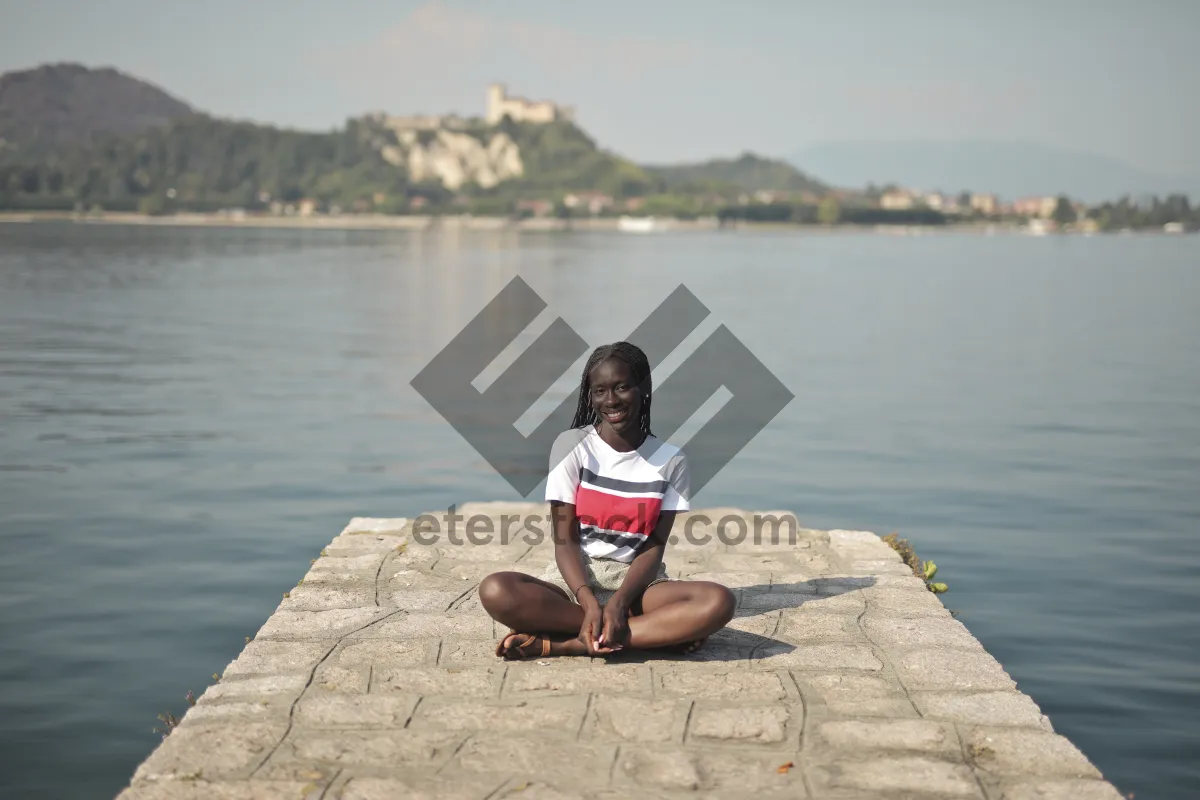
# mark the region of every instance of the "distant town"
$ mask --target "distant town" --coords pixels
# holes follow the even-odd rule
[[[1000,197],[982,187],[831,186],[784,160],[747,153],[695,163],[642,165],[604,149],[577,125],[575,109],[549,100],[533,100],[510,93],[502,82],[485,87],[481,115],[367,113],[330,132],[303,132],[201,114],[157,88],[111,70],[92,70],[76,65],[51,65],[20,74],[26,106],[0,109],[0,211],[9,214],[130,215],[155,218],[203,215],[230,222],[347,222],[418,227],[431,220],[473,219],[483,226],[520,224],[525,227],[610,226],[631,230],[650,230],[665,226],[728,227],[757,224],[808,226],[1014,228],[1033,234],[1135,230],[1181,233],[1200,230],[1200,211],[1184,196],[1121,198],[1090,206],[1066,196]],[[73,110],[74,98],[86,95],[93,101]],[[63,95],[63,85],[92,87]],[[116,100],[135,96],[137,109]]]

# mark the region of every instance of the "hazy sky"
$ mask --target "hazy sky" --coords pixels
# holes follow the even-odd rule
[[[781,156],[816,142],[852,139],[1023,139],[1103,153],[1164,174],[1200,174],[1200,0],[989,2],[980,0],[766,1],[735,4],[707,0],[577,3],[519,0],[499,2],[382,2],[378,0],[188,0],[0,0],[0,72],[63,60],[116,67],[156,83],[205,112],[307,128],[328,128],[365,111],[482,113],[487,82],[505,80],[513,93],[576,105],[579,123],[606,146],[645,162],[676,161],[753,151]]]

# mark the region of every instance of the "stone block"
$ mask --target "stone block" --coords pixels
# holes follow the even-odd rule
[[[441,557],[433,547],[426,547],[410,543],[398,550],[392,556],[387,568],[396,570],[428,568]]]
[[[755,652],[751,664],[752,668],[763,669],[826,670],[834,669],[878,671],[883,669],[883,664],[867,644],[817,644],[792,646],[768,645]]]
[[[295,673],[304,673],[306,681],[311,671],[329,652],[333,646],[331,642],[277,641],[255,639],[246,645],[239,656],[225,670],[222,677],[243,676],[276,675]]]
[[[898,618],[889,614],[880,615],[872,609],[862,619],[862,626],[873,643],[889,649],[950,648],[983,651],[982,646],[959,621],[948,615],[944,617]]]
[[[310,690],[332,693],[347,694],[364,694],[368,692],[371,673],[370,666],[355,667],[349,668],[326,664],[322,664],[316,670]]]
[[[248,722],[269,722],[286,721],[294,699],[290,697],[284,698],[275,697],[274,699],[263,698],[257,699],[246,698],[232,702],[198,704],[188,709],[181,721],[181,726],[192,726],[200,724],[216,725],[221,724],[233,725]]]
[[[436,695],[467,697],[494,697],[499,690],[500,679],[503,674],[503,667],[466,668],[410,667],[382,667],[376,666],[372,680],[371,694],[398,692],[427,696]]]
[[[898,720],[876,719],[872,720],[835,720],[823,722],[816,726],[816,737],[820,744],[831,749],[858,752],[865,750],[907,750],[941,754],[955,760],[961,760],[961,751],[957,735],[950,724],[920,719],[904,719]]]
[[[656,664],[653,669],[662,692],[688,698],[721,701],[744,700],[751,702],[782,701],[788,697],[782,677],[777,673],[740,671],[736,672],[700,672],[680,669],[672,666],[661,666]]]
[[[827,532],[830,547],[836,550],[859,547],[878,550],[880,547],[890,549],[877,534],[867,531],[832,529]]]
[[[485,800],[497,790],[497,780],[464,776],[442,777],[429,776],[423,777],[404,776],[387,778],[371,777],[353,777],[339,790],[326,796],[331,800],[428,800]]]
[[[408,517],[392,518],[379,518],[353,517],[343,530],[341,534],[398,534],[403,532],[408,525],[409,521]]]
[[[858,625],[856,616],[852,615],[830,613],[804,610],[783,613],[780,622],[775,631],[775,637],[789,643],[799,644],[817,641],[867,642],[866,637]]]
[[[1016,691],[991,691],[987,692],[912,692],[911,696],[914,704],[924,717],[971,725],[983,725],[1027,727],[1052,730],[1049,720],[1031,698]]]
[[[886,560],[848,560],[848,573],[856,575],[893,575],[898,576],[913,575],[912,570],[906,565],[898,561],[894,562]]]
[[[858,790],[872,797],[894,793],[906,796],[933,797],[943,796],[956,797],[983,798],[982,793],[970,770],[966,765],[924,756],[877,755],[870,758],[843,759],[814,765],[809,770],[810,779],[820,794],[844,790]]]
[[[776,627],[778,614],[772,612],[765,613],[737,614],[727,625],[725,631],[738,631],[763,636],[769,635]]]
[[[219,683],[209,686],[197,701],[198,705],[227,700],[243,701],[249,698],[257,699],[264,698],[273,699],[298,697],[308,682],[308,675],[301,673],[278,675],[266,675],[258,677],[224,679]]]
[[[839,576],[822,577],[813,581],[817,593],[823,596],[837,595],[877,585],[877,578],[873,576]]]
[[[425,664],[432,665],[437,656],[439,643],[437,639],[413,639],[405,640],[383,639],[348,639],[341,642],[325,662],[331,666],[339,666],[348,669],[375,665],[398,666]]]
[[[438,656],[438,666],[442,667],[487,666],[502,663],[496,653],[497,641],[492,639],[479,639],[459,640],[455,639],[442,642]],[[555,659],[552,665],[556,667],[563,665],[580,666],[586,663],[586,659],[567,659]]]
[[[964,737],[967,754],[978,768],[995,775],[1066,777],[1079,778],[1101,778],[1100,773],[1074,745],[1062,736],[1044,730],[992,727],[969,728]]]
[[[346,608],[312,611],[276,611],[268,620],[256,635],[256,640],[269,639],[296,640],[314,639],[331,640],[342,637],[365,627],[375,620],[383,617],[385,612],[373,608]]]
[[[738,608],[740,612],[745,611],[763,612],[781,610],[793,610],[799,608],[816,597],[816,592],[769,592],[744,590],[741,596]]]
[[[396,639],[453,637],[459,639],[490,639],[494,637],[493,621],[485,614],[474,612],[445,612],[441,613],[421,611],[397,613],[376,624],[355,633],[353,638],[391,638]]]
[[[456,732],[438,731],[391,730],[369,731],[355,730],[321,731],[299,729],[293,733],[281,748],[288,748],[292,760],[343,767],[416,767],[435,768],[444,763],[462,743],[462,736]]]
[[[448,592],[455,592],[460,594],[470,589],[470,584],[459,578],[452,578],[434,574],[407,566],[401,566],[400,568],[385,571],[387,578],[386,587],[381,590],[381,595],[390,597],[393,593],[406,590],[438,590]]]
[[[901,687],[880,677],[859,673],[834,673],[830,674],[797,672],[795,676],[809,707],[822,706],[827,713],[843,716],[883,717],[894,718],[917,717],[917,712]]]
[[[726,628],[714,634],[700,650],[689,654],[671,653],[665,657],[654,658],[655,663],[669,662],[674,665],[695,665],[707,663],[716,664],[722,669],[740,669],[749,667],[749,658],[755,648],[774,641],[762,637]]]
[[[463,586],[457,590],[435,589],[421,589],[407,588],[387,592],[385,604],[391,608],[398,608],[405,611],[442,612],[449,610],[456,601],[463,597],[466,590]]]
[[[938,617],[951,618],[949,612],[935,594],[929,591],[915,592],[900,588],[871,587],[862,590],[862,594],[867,598],[868,613],[895,618],[900,617]]]
[[[466,561],[453,561],[448,559],[440,562],[430,571],[434,574],[463,581],[468,584],[477,583],[489,575],[498,572],[513,571],[540,577],[544,570],[544,566],[531,564],[487,561],[472,562]]]
[[[207,779],[247,778],[251,770],[264,760],[283,737],[287,729],[286,721],[272,722],[246,722],[233,725],[182,725],[172,732],[138,768],[134,776],[134,781],[198,778],[202,776]]]
[[[791,553],[739,553],[734,548],[730,552],[715,554],[708,559],[711,570],[719,572],[749,572],[764,573],[803,571],[814,557],[810,556],[801,558]]]
[[[335,557],[331,556],[322,556],[315,560],[309,570],[309,575],[323,572],[335,572],[356,573],[366,577],[374,577],[387,556],[387,552],[378,552],[352,556]]]
[[[375,590],[376,574],[372,572],[341,571],[337,570],[309,571],[304,577],[301,585],[308,587],[321,587],[341,589],[368,589],[374,594]]]
[[[898,677],[909,690],[1014,690],[1017,686],[994,658],[985,652],[975,652],[937,648],[911,651],[891,655]]]
[[[556,731],[573,738],[581,726],[587,704],[587,696],[537,697],[507,702],[442,698],[430,698],[423,701],[418,708],[410,726],[415,729],[430,728],[442,728],[461,731],[512,731],[521,732]]]
[[[622,747],[617,757],[615,783],[620,788],[637,787],[643,796],[663,796],[667,793],[703,792],[706,797],[712,792],[735,792],[737,796],[805,798],[807,794],[800,768],[801,759],[798,752],[785,748],[771,754],[761,754],[746,750],[733,752],[709,749],[702,751],[679,748],[650,748]],[[793,764],[793,768],[780,768],[789,763]]]
[[[801,714],[796,715],[800,718],[789,726],[792,710],[787,706],[776,704],[765,706],[714,707],[698,704],[692,713],[688,729],[688,741],[694,744],[710,742],[779,745],[789,738],[789,729],[798,736],[803,724]]]
[[[336,694],[324,692],[311,692],[305,694],[297,706],[294,716],[296,725],[315,728],[404,728],[419,698],[415,695],[405,695],[400,693],[381,695]]]
[[[131,787],[119,794],[116,800],[317,800],[324,788],[310,782],[253,780],[233,782],[216,782],[204,780],[187,779],[183,780],[158,781]]]
[[[530,545],[522,542],[503,544],[499,542],[499,528],[492,536],[493,541],[485,544],[474,544],[463,539],[461,544],[456,545],[451,543],[444,536],[434,548],[441,557],[456,562],[490,562],[508,564],[515,562],[530,550]],[[488,534],[481,532],[476,534],[481,541]],[[461,530],[458,535],[462,538]]]
[[[402,535],[367,533],[349,533],[336,536],[323,551],[324,555],[336,557],[357,556],[378,553],[399,552],[399,548],[409,548],[409,537]]]
[[[815,612],[835,614],[860,615],[866,608],[866,601],[861,591],[847,591],[842,593],[833,595],[820,595],[805,602],[802,608],[803,612]]]
[[[290,590],[289,596],[282,601],[279,608],[286,611],[321,611],[327,609],[345,609],[368,608],[375,612],[375,588],[351,586],[347,587],[304,583]]]
[[[598,695],[593,698],[582,739],[590,741],[594,739],[621,742],[664,743],[680,739],[690,703],[686,700],[672,699],[630,702],[629,697]]]
[[[1044,780],[1022,781],[1004,784],[1000,787],[998,796],[1000,800],[1127,800],[1110,783],[1100,780],[1075,779],[1077,780]]]
[[[596,782],[606,780],[617,748],[613,745],[585,742],[564,742],[547,737],[511,735],[500,737],[474,736],[464,746],[451,766],[452,770],[510,775],[527,780],[544,773],[547,765],[552,765],[556,776],[562,776],[568,784],[578,781]]]
[[[530,693],[560,694],[599,693],[644,696],[652,695],[650,672],[645,665],[620,665],[598,664],[587,669],[555,670],[540,668],[536,662],[518,662],[510,665],[503,692],[507,697]]]
[[[671,578],[692,581],[710,581],[732,589],[755,587],[759,589],[769,589],[771,582],[770,573],[721,572],[704,568],[694,572],[679,571],[678,576],[672,574]]]

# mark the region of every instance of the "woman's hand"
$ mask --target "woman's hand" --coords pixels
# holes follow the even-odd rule
[[[626,602],[618,595],[614,595],[605,606],[602,613],[603,623],[603,631],[599,643],[599,651],[603,653],[610,653],[621,649],[625,646],[629,634],[628,625],[628,608]]]
[[[601,607],[589,589],[580,591],[579,601],[584,613],[584,617],[579,634],[579,638],[585,645],[590,655],[599,655],[597,640],[601,637],[603,628],[603,617]]]

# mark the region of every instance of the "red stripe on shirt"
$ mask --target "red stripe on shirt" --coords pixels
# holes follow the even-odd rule
[[[642,497],[632,498],[609,494],[581,485],[576,494],[576,515],[582,524],[592,525],[603,529],[644,534],[648,535],[653,531],[661,511],[662,497]]]

